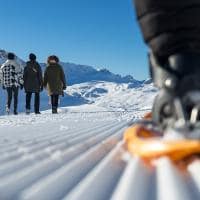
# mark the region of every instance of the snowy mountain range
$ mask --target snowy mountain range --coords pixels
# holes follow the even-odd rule
[[[67,63],[61,62],[62,67],[63,66],[65,73],[67,77],[67,81],[68,85],[78,84],[81,83],[93,81],[103,81],[119,83],[132,83],[135,85],[139,85],[143,83],[143,81],[138,81],[134,79],[131,75],[124,76],[118,75],[120,74],[115,74],[104,68],[102,69],[95,69],[95,68],[91,66],[75,64],[71,63]],[[6,59],[7,52],[3,50],[0,50],[0,64],[2,64]],[[25,65],[25,61],[17,57],[19,63],[20,62],[23,66]],[[46,65],[45,63],[41,63],[43,70],[45,69]]]
[[[0,65],[6,61],[7,59],[7,54],[7,53],[9,53],[4,50],[0,49]],[[24,66],[25,65],[25,61],[24,61],[18,57],[17,56],[17,61],[22,65]]]

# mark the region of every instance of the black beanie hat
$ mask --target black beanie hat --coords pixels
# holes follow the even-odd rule
[[[14,60],[15,58],[15,54],[10,52],[9,54],[8,52],[7,58],[8,56],[8,60]]]
[[[35,61],[36,59],[36,55],[32,53],[29,55],[30,62],[31,61]]]

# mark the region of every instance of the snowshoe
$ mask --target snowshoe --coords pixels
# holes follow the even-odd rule
[[[151,163],[153,161],[162,157],[169,157],[172,161],[177,162],[185,160],[190,158],[194,156],[200,156],[200,123],[191,129],[179,128],[180,127],[174,128],[170,128],[164,131],[161,130],[152,120],[149,115],[142,120],[136,123],[131,127],[127,129],[124,135],[124,139],[126,146],[127,150],[134,156],[138,156],[144,160]]]

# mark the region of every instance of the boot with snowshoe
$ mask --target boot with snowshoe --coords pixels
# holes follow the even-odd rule
[[[151,162],[162,157],[168,157],[173,161],[177,163],[181,163],[184,161],[189,159],[194,156],[200,157],[200,55],[188,53],[174,54],[164,60],[159,59],[154,55],[150,53],[150,66],[152,78],[154,83],[160,90],[154,102],[152,113],[148,115],[142,120],[133,124],[134,125],[125,131],[124,138],[127,150],[132,154],[138,156],[146,161],[150,161]]]

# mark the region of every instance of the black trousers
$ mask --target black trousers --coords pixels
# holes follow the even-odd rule
[[[10,109],[12,101],[13,96],[14,98],[14,111],[17,111],[18,101],[18,93],[19,87],[11,86],[13,87],[8,87],[7,90],[7,107]]]
[[[55,95],[51,95],[51,99],[52,109],[57,109],[58,107],[58,105],[59,95],[53,94]]]
[[[135,4],[137,16],[143,35],[144,39],[156,56],[160,57],[167,57],[175,53],[187,52],[191,53],[200,54],[200,1],[198,0],[133,0]]]
[[[39,92],[37,93],[36,91],[35,95],[34,104],[34,109],[35,113],[38,113],[39,112],[40,104],[40,93]],[[32,92],[26,92],[26,109],[30,110],[31,108],[31,104]]]

